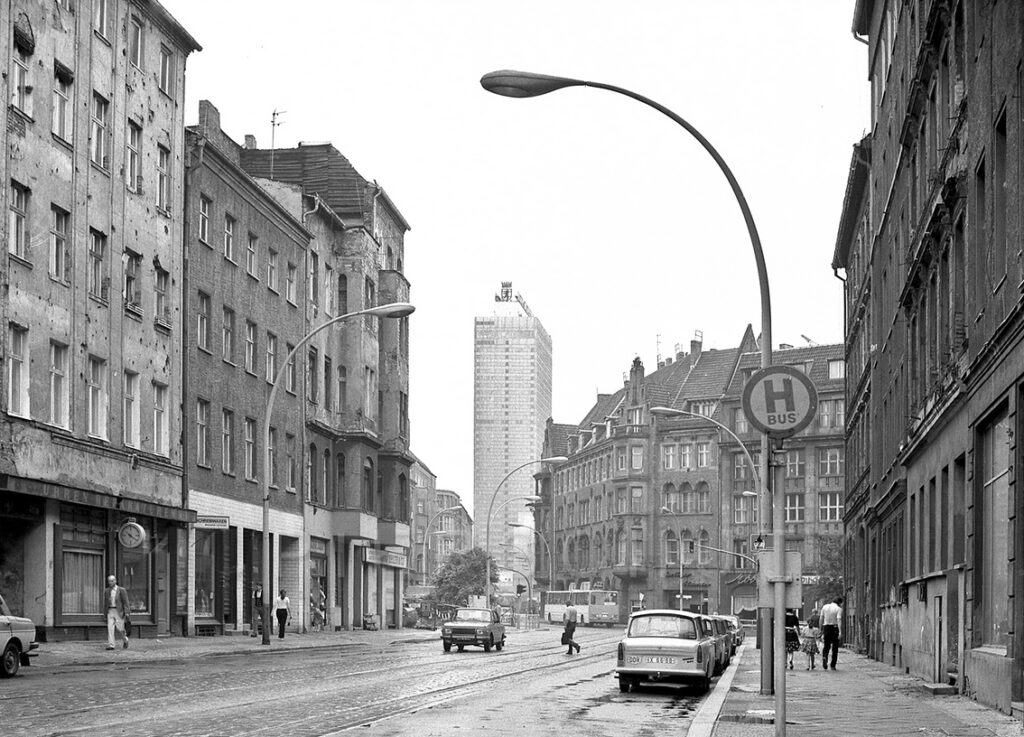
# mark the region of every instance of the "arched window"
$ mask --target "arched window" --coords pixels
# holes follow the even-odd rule
[[[701,565],[706,565],[710,563],[711,551],[706,547],[710,545],[710,536],[707,530],[701,530],[699,536],[698,563]]]
[[[696,497],[696,513],[710,513],[710,493],[708,485],[706,482],[701,481],[697,486]]]
[[[373,487],[375,476],[373,461],[368,458],[364,460],[362,473],[361,496],[361,504],[363,509],[367,511],[373,511],[374,493]]]
[[[668,530],[665,535],[665,549],[664,558],[667,566],[679,565],[679,539],[677,533],[673,530]]]
[[[577,568],[577,564],[575,544],[574,540],[570,539],[567,544],[567,568],[571,571],[575,571]]]
[[[670,482],[665,484],[663,491],[663,506],[673,513],[680,513],[682,510],[682,504],[680,492],[676,490],[675,485]]]
[[[680,488],[681,494],[681,511],[685,514],[691,514],[696,513],[696,497],[689,483],[684,482]]]
[[[579,541],[578,559],[579,569],[590,569],[590,549],[588,537],[581,537]]]
[[[331,454],[329,450],[325,450],[323,456],[321,472],[321,476],[322,480],[320,492],[321,495],[320,500],[325,506],[332,499],[331,490]]]
[[[600,532],[595,534],[593,542],[593,558],[595,567],[603,565],[604,561],[603,540]]]
[[[616,535],[616,565],[626,565],[627,561],[627,539],[624,531],[619,531]]]
[[[683,557],[683,565],[692,565],[695,559],[694,557],[695,549],[693,536],[690,530],[686,529],[681,532],[681,553]]]
[[[336,478],[334,488],[335,499],[334,506],[341,509],[347,505],[346,494],[346,484],[345,480],[346,474],[346,462],[345,455],[339,452],[336,457]]]
[[[560,530],[564,528],[564,521],[563,508],[559,507],[556,511],[556,515],[555,528]]]
[[[392,247],[388,245],[386,252],[386,261],[385,268],[389,270],[393,269],[393,262],[394,256]]]

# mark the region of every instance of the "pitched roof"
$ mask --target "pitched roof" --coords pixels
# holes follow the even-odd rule
[[[568,456],[568,437],[576,433],[577,427],[573,425],[556,423],[550,422],[546,429],[546,435],[545,450],[552,456]]]
[[[829,361],[844,360],[846,347],[841,343],[787,348],[780,348],[773,350],[772,365],[809,366],[808,376],[816,387],[828,389],[842,387],[844,379],[829,379]],[[728,389],[728,395],[741,396],[744,382],[743,370],[758,370],[761,365],[761,356],[759,352],[745,352],[740,359],[739,368]]]

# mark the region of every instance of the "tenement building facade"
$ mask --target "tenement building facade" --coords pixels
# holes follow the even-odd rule
[[[591,588],[617,591],[621,618],[638,607],[664,607],[753,617],[757,602],[753,564],[759,532],[756,473],[759,466],[760,438],[743,415],[741,396],[744,383],[761,364],[757,344],[749,325],[736,349],[704,350],[699,339],[647,376],[639,359],[634,360],[623,388],[612,394],[602,394],[582,422],[572,426],[549,424],[544,454],[567,454],[569,461],[551,470],[550,479],[537,478],[542,499],[535,513],[537,527],[548,542],[552,557],[552,589]],[[802,552],[803,572],[811,582],[828,568],[827,553],[837,547],[844,494],[843,428],[845,411],[842,345],[795,348],[784,346],[776,352],[775,361],[808,374],[819,392],[819,413],[810,426],[787,441],[784,495],[787,549]],[[805,610],[816,604],[812,589],[805,589]],[[538,559],[536,576],[549,575]]]
[[[1024,499],[1012,469],[1021,467],[1022,402],[1024,398],[1024,266],[1021,261],[1021,153],[1024,142],[1024,5],[990,0],[865,1],[856,3],[854,32],[866,37],[872,125],[870,134],[855,146],[833,265],[845,270],[846,352],[851,423],[847,434],[849,498],[845,516],[847,609],[846,640],[874,657],[932,681],[956,683],[962,692],[1009,712],[1024,696],[1024,609],[1016,594],[1024,582],[1019,546]]]
[[[185,58],[200,46],[157,1],[107,0],[81,4],[12,1],[0,12],[0,55],[4,60],[3,153],[0,234],[8,249],[0,300],[5,333],[0,452],[0,571],[5,597],[15,613],[30,616],[48,639],[94,637],[106,625],[101,596],[107,574],[115,574],[128,592],[134,625],[146,635],[180,631],[186,614],[187,571],[174,553],[187,537],[191,519],[182,482],[180,405],[182,401],[182,206]]]

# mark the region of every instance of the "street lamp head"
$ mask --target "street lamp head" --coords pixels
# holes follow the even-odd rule
[[[742,496],[747,497],[757,497],[760,495],[756,492],[747,490],[749,491],[744,491],[742,492]]]
[[[498,95],[515,98],[535,97],[568,87],[575,86],[583,86],[587,83],[580,80],[513,70],[501,70],[485,74],[480,81],[483,88],[488,91]]]
[[[568,458],[564,456],[553,456],[551,457],[540,458],[539,462],[544,463],[555,465],[561,464],[567,462]]]
[[[661,416],[675,416],[688,414],[684,411],[664,406],[658,406],[650,408],[649,412],[654,415]]]
[[[380,317],[396,319],[408,316],[415,311],[415,306],[408,303],[397,302],[378,306],[367,309],[364,314],[372,315]]]

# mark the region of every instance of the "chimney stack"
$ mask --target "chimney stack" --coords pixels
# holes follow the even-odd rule
[[[255,150],[257,147],[257,142],[255,136],[251,134],[245,134],[244,139],[244,148],[248,150]]]

